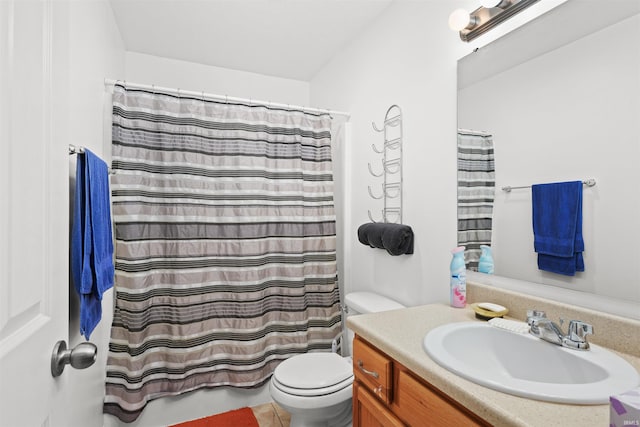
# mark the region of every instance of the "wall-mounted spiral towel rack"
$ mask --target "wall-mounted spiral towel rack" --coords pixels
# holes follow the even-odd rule
[[[402,224],[402,188],[403,184],[402,157],[402,140],[403,136],[402,123],[402,112],[400,107],[394,104],[390,106],[385,115],[384,123],[380,129],[373,121],[372,126],[375,131],[383,133],[384,138],[382,147],[378,148],[376,144],[372,144],[373,151],[378,154],[382,154],[381,164],[375,168],[370,162],[367,167],[371,175],[377,178],[382,178],[381,189],[377,195],[369,185],[368,189],[369,195],[374,199],[383,201],[382,220],[378,221],[374,219],[369,209],[368,213],[369,219],[373,222],[389,222]]]

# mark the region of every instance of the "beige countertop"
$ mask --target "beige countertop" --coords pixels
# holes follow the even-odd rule
[[[477,321],[471,308],[457,309],[444,304],[427,305],[378,313],[351,316],[347,318],[347,326],[357,334],[434,386],[495,426],[539,426],[543,427],[556,426],[601,426],[605,427],[609,425],[609,405],[573,405],[544,402],[520,397],[496,391],[474,383],[456,375],[441,367],[428,356],[422,347],[423,338],[431,329],[447,323],[466,321]],[[630,363],[640,372],[640,357],[614,351]],[[477,352],[478,357],[482,357],[482,348],[469,350]]]

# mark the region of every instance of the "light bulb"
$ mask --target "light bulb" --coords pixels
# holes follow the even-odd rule
[[[449,19],[449,26],[452,30],[456,31],[460,31],[466,28],[471,22],[471,18],[469,13],[464,9],[456,9],[450,14]]]

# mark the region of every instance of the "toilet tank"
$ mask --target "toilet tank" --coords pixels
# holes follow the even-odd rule
[[[370,292],[354,292],[348,293],[345,297],[345,312],[346,316],[387,311],[396,309],[405,308],[405,306],[393,300],[378,294]],[[342,347],[342,352],[343,356],[352,356],[352,342],[354,337],[354,333],[345,327],[346,334],[346,338]],[[346,318],[343,323],[346,325]]]

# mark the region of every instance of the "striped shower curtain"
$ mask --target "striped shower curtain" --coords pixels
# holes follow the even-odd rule
[[[458,203],[457,207],[458,223],[458,246],[466,246],[465,261],[468,269],[477,270],[479,260],[481,253],[480,245],[491,245],[493,203],[495,191],[495,171],[493,141],[491,135],[470,132],[459,130],[458,135]]]
[[[336,245],[331,154],[331,120],[328,115],[205,100],[128,88],[118,83],[114,88],[112,137],[113,157],[112,200],[116,239],[116,282],[115,309],[109,347],[104,411],[130,423],[137,418],[149,400],[204,388],[224,386],[251,388],[264,384],[281,361],[297,353],[328,350],[342,330],[336,267]]]

